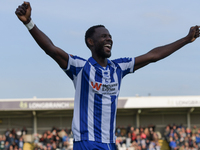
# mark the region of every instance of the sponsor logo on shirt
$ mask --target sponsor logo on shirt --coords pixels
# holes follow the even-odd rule
[[[118,89],[118,83],[115,82],[115,83],[104,84],[95,82],[94,84],[91,80],[91,85],[93,89],[93,92],[101,94],[115,95],[117,93]]]
[[[94,90],[95,89],[95,87],[98,92],[102,84],[101,83],[99,84],[96,82],[94,85],[93,82],[91,82],[91,84]]]

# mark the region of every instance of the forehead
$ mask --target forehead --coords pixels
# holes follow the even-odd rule
[[[94,34],[95,35],[108,34],[110,35],[109,31],[105,28],[103,27],[98,27],[100,28],[96,28]]]

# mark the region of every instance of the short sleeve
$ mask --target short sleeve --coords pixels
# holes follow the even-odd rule
[[[121,69],[122,73],[122,77],[123,77],[128,74],[131,73],[135,72],[134,71],[134,68],[135,58],[125,57],[126,58],[121,58],[113,60],[113,62],[118,64],[118,65]]]
[[[69,57],[68,64],[66,69],[63,69],[63,70],[70,78],[71,79],[73,80],[75,75],[76,77],[85,64],[86,60],[82,58],[77,56],[69,55]]]

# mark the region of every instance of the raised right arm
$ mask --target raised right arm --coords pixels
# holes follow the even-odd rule
[[[30,33],[37,43],[45,52],[47,54],[51,57],[58,63],[61,68],[66,69],[69,57],[67,53],[61,49],[55,46],[49,38],[40,30],[39,30],[37,26],[32,23],[32,26],[34,26],[30,29],[29,30]],[[25,2],[17,8],[15,12],[15,13],[21,22],[22,21],[25,25],[29,23],[30,25],[31,17],[31,7],[29,2]]]

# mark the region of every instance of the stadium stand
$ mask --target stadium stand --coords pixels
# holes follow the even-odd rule
[[[142,127],[136,128],[133,126],[127,126],[126,128],[122,127],[118,127],[116,130],[116,145],[118,150],[191,150],[200,150],[200,129],[195,124],[191,129],[187,127],[181,125],[177,125],[173,124],[174,125],[166,125],[164,134],[162,135],[159,131],[154,131],[154,127]],[[0,150],[73,150],[73,138],[70,130],[59,129],[54,127],[50,130],[46,131],[42,134],[26,134],[18,137],[14,130],[6,130],[5,134],[0,135]],[[20,139],[22,142],[20,144]],[[21,138],[22,136],[22,141]]]
[[[117,117],[116,124],[117,124],[116,133],[117,138],[116,143],[118,150],[128,149],[129,150],[181,150],[200,150],[200,122],[199,118],[200,114],[200,96],[178,96],[156,97],[151,96],[145,97],[136,96],[138,97],[123,97],[119,98],[118,103]],[[71,150],[73,147],[73,140],[70,128],[73,115],[73,110],[74,102],[72,98],[44,99],[39,99],[35,97],[31,99],[0,99],[0,150],[49,150]]]

